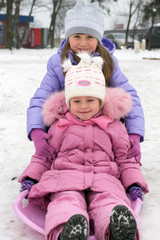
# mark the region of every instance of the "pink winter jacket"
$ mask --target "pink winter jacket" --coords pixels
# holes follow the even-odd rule
[[[39,202],[42,208],[46,207],[48,203],[48,197],[50,193],[68,190],[81,190],[90,189],[94,191],[102,192],[106,191],[111,192],[123,197],[125,191],[131,184],[136,183],[143,189],[145,193],[148,192],[148,186],[141,172],[139,163],[136,162],[135,158],[127,159],[127,155],[130,144],[126,129],[119,119],[127,115],[131,108],[132,104],[130,95],[119,88],[106,88],[106,97],[105,104],[100,114],[89,121],[82,121],[75,118],[68,112],[65,102],[64,92],[58,92],[52,95],[45,103],[43,109],[43,116],[46,125],[50,126],[48,133],[52,135],[49,141],[55,151],[52,160],[46,159],[33,155],[30,163],[19,178],[19,182],[23,182],[27,176],[38,181],[32,188],[29,195],[29,200]]]

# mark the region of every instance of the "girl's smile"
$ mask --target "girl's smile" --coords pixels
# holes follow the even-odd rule
[[[90,35],[86,34],[72,34],[69,38],[70,47],[73,51],[77,53],[82,51],[86,51],[90,54],[96,50],[98,42],[98,40]]]

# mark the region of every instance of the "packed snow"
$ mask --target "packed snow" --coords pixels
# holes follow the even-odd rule
[[[29,104],[30,99],[39,85],[46,71],[47,61],[51,55],[55,53],[58,49],[45,49],[39,50],[23,49],[10,51],[2,48],[0,51],[0,238],[4,240],[30,240],[44,240],[44,236],[30,228],[17,217],[12,208],[12,204],[19,194],[20,185],[17,180],[18,177],[30,161],[31,156],[34,152],[33,142],[28,141],[26,134],[26,110]],[[160,199],[160,117],[160,58],[160,49],[149,51],[141,51],[137,53],[132,49],[115,50],[115,56],[118,58],[120,67],[129,80],[132,85],[136,88],[144,109],[146,129],[145,140],[141,145],[142,157],[142,170],[150,188],[150,192],[145,197],[144,203],[140,215],[140,226],[141,240],[160,239],[159,235]]]

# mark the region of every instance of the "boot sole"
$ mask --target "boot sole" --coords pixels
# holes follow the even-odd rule
[[[76,240],[87,240],[88,234],[88,224],[87,220],[84,216],[80,214],[75,214],[77,215],[74,215],[68,220],[63,229],[61,234],[60,235],[60,240],[69,240],[67,239]]]
[[[117,205],[112,211],[110,217],[110,226],[111,236],[110,240],[135,240],[136,235],[137,231],[137,226],[136,221],[133,215],[128,208],[122,205]]]

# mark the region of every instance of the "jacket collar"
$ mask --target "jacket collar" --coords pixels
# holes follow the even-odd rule
[[[114,120],[108,117],[109,116],[99,115],[94,117],[89,120],[85,121],[83,121],[75,117],[69,112],[67,112],[65,116],[67,118],[64,118],[60,119],[58,125],[59,129],[63,131],[64,130],[68,127],[72,125],[78,125],[82,126],[93,125],[97,125],[104,130],[105,130],[108,124],[109,123],[113,121]]]

